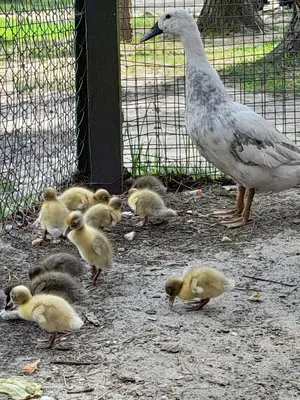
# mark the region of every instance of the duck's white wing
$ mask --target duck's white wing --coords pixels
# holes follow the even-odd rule
[[[268,168],[276,168],[282,165],[296,165],[300,164],[300,149],[282,134],[275,129],[271,124],[248,107],[233,102],[236,106],[236,111],[232,114],[234,118],[231,120],[233,131],[233,135],[231,145],[231,152],[235,158],[246,164],[260,166]]]

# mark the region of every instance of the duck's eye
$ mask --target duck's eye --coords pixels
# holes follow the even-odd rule
[[[170,19],[171,17],[170,13],[169,15],[168,13],[165,18],[166,19]]]

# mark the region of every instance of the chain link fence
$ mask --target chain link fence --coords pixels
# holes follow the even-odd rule
[[[0,89],[1,109],[0,132],[0,220],[12,214],[16,216],[14,222],[24,222],[20,210],[29,208],[38,200],[45,185],[59,186],[63,182],[69,179],[76,169],[76,144],[75,101],[74,8],[72,0],[52,0],[6,1],[0,0]]]
[[[300,89],[299,57],[300,43],[299,9],[294,1],[260,0],[191,0],[172,1],[120,0],[121,6],[131,10],[120,13],[131,20],[122,26],[126,35],[121,36],[121,58],[124,125],[123,123],[124,146],[124,162],[135,174],[175,172],[195,176],[202,175],[219,176],[219,172],[200,157],[186,133],[185,124],[185,83],[184,79],[185,59],[181,43],[172,37],[160,36],[144,44],[139,44],[139,40],[145,31],[151,27],[168,6],[188,9],[198,22],[207,55],[219,73],[229,92],[234,99],[253,108],[276,126],[278,130],[288,135],[294,142],[298,143],[300,132]]]
[[[122,113],[124,166],[134,175],[175,173],[193,176],[206,175],[215,178],[221,174],[199,156],[186,133],[184,117],[185,111],[185,58],[181,43],[176,39],[162,36],[144,44],[138,41],[169,5],[188,9],[198,21],[207,55],[217,70],[233,98],[252,107],[298,144],[300,133],[300,79],[299,56],[300,50],[299,1],[249,0],[119,0]],[[2,222],[13,216],[13,225],[23,224],[25,211],[38,201],[45,185],[59,188],[71,180],[78,167],[77,161],[82,151],[87,132],[83,131],[77,138],[78,129],[84,117],[85,99],[82,95],[79,102],[77,94],[87,70],[82,62],[78,70],[77,58],[86,50],[84,25],[76,29],[85,17],[83,0],[81,12],[76,12],[72,0],[0,0],[0,94],[1,108],[0,131],[0,218]],[[101,15],[99,15],[99,29],[101,29]]]

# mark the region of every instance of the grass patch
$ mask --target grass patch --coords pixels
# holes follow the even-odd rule
[[[12,0],[8,2],[7,0],[0,0],[0,13],[5,13],[17,11],[25,11],[55,9],[62,8],[66,8],[73,7],[73,3],[72,0]]]
[[[274,56],[274,60],[269,56],[258,58],[253,57],[254,61],[246,62],[233,65],[229,65],[219,72],[220,74],[226,82],[232,82],[241,84],[243,89],[249,91],[262,91],[267,90],[275,93],[285,90],[300,90],[300,55],[279,54]]]
[[[2,48],[1,53],[9,53],[11,48],[15,49],[16,48],[21,51],[23,56],[42,58],[52,56],[64,56],[71,55],[73,51],[73,46],[69,44],[73,42],[73,32],[74,24],[70,21],[45,21],[41,22],[28,20],[28,18],[21,17],[17,18],[10,16],[0,16],[0,43]]]

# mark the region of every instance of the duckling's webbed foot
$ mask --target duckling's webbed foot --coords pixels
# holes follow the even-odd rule
[[[204,299],[200,300],[202,301],[196,302],[196,306],[191,307],[187,307],[187,311],[197,311],[202,309],[210,300],[211,299],[208,298]]]
[[[43,342],[47,344],[45,345],[38,345],[37,348],[44,349],[49,349],[53,347],[55,341],[57,336],[57,332],[55,332],[51,334],[50,339],[46,340],[41,340],[40,338],[39,342]]]

